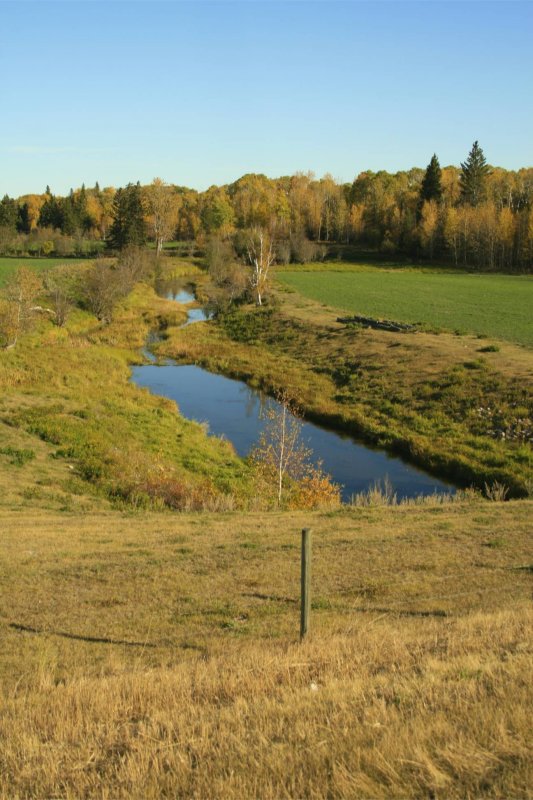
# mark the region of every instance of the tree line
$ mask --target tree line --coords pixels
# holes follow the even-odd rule
[[[213,240],[232,247],[237,255],[248,246],[251,231],[256,242],[262,232],[275,263],[302,263],[325,256],[348,245],[376,250],[382,254],[441,262],[472,269],[530,272],[533,262],[533,167],[512,171],[489,166],[480,145],[475,142],[462,165],[441,167],[435,153],[426,169],[414,168],[393,174],[385,171],[359,173],[352,183],[338,183],[330,174],[318,179],[309,172],[273,179],[260,174],[247,174],[228,185],[212,186],[204,192],[169,184],[158,178],[146,186],[132,183],[119,189],[81,186],[64,197],[55,196],[47,186],[45,193],[12,198],[5,196],[0,202],[0,252],[5,254],[70,255],[92,254],[103,249],[115,251],[152,240],[159,254],[165,242],[176,240],[192,243],[205,251]]]

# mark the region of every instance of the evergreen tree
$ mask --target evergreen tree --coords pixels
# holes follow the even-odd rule
[[[6,194],[0,202],[0,227],[5,227],[13,230],[16,228],[18,219],[18,209],[16,201]]]
[[[53,195],[49,195],[41,208],[38,223],[41,228],[46,227],[59,230],[63,228],[63,211],[61,202]]]
[[[63,199],[60,204],[62,216],[61,225],[61,230],[63,234],[70,236],[75,235],[79,227],[79,223],[73,190],[71,188],[69,196]]]
[[[87,232],[91,226],[91,220],[88,214],[87,207],[87,194],[84,182],[74,203],[75,210],[78,226],[83,232]]]
[[[129,183],[125,188],[118,189],[114,198],[112,212],[113,221],[110,229],[108,243],[111,249],[120,250],[129,245],[142,246],[145,242],[146,236],[144,218],[144,211],[140,183],[134,184]]]
[[[475,207],[485,199],[487,178],[490,174],[491,170],[486,161],[483,151],[476,140],[473,145],[466,162],[461,163],[462,172],[460,177],[461,189],[461,195],[464,202]]]
[[[438,158],[435,153],[427,167],[420,189],[418,207],[418,213],[419,219],[424,202],[432,200],[440,204],[442,197],[441,170]]]
[[[18,210],[17,229],[20,233],[30,233],[31,227],[29,209],[28,203],[24,203]]]

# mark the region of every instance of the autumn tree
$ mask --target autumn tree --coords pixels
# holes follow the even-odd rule
[[[41,279],[31,270],[26,267],[21,267],[9,279],[0,299],[0,341],[3,347],[11,348],[15,346],[20,336],[30,328],[37,313],[43,310],[40,306],[36,306],[36,300],[42,288]]]
[[[444,218],[444,228],[443,232],[446,245],[453,255],[455,265],[457,266],[459,259],[460,235],[460,223],[458,210],[454,207],[451,207],[446,210]]]
[[[156,245],[156,254],[159,258],[164,241],[169,241],[173,236],[177,225],[180,202],[179,197],[168,184],[164,183],[160,178],[154,178],[152,182],[145,190],[146,205],[149,223],[152,229]]]
[[[38,227],[40,212],[47,196],[32,194],[20,196],[18,201],[21,212],[19,222],[19,230],[25,233],[29,233]]]
[[[473,145],[466,161],[461,163],[461,195],[463,202],[474,207],[478,205],[485,199],[487,190],[487,179],[491,171],[486,161],[483,151],[476,140]]]
[[[207,243],[205,255],[205,264],[216,288],[210,292],[210,303],[215,314],[222,309],[226,309],[231,304],[245,295],[248,287],[248,277],[246,268],[243,263],[237,260],[235,251],[230,240],[225,239],[215,236],[211,236]]]
[[[228,192],[235,214],[237,224],[243,229],[260,227],[267,228],[273,223],[275,216],[275,211],[279,201],[276,184],[264,175],[260,174],[246,174],[229,186]]]
[[[338,505],[340,501],[339,487],[333,484],[328,476],[323,473],[320,464],[313,464],[312,451],[302,440],[301,411],[285,390],[277,394],[277,403],[269,405],[264,412],[265,424],[258,443],[249,456],[251,463],[255,466],[263,491],[266,495],[273,494],[278,507],[284,505],[286,495],[288,505],[310,508],[325,505]]]
[[[270,269],[275,259],[274,241],[272,237],[268,232],[261,228],[256,228],[249,232],[247,239],[247,258],[250,269],[250,276],[249,280],[251,289],[258,306],[262,305],[264,295],[268,285],[269,275]]]
[[[115,195],[116,193],[114,187],[107,187],[102,190],[98,189],[98,194],[94,196],[100,207],[100,217],[98,222],[98,226],[101,237],[105,240],[107,239],[109,231],[113,223],[113,207]]]
[[[421,211],[421,217],[419,225],[420,236],[422,244],[430,259],[433,259],[438,234],[439,222],[439,210],[436,200],[429,200],[424,202]]]
[[[43,283],[51,304],[54,315],[53,320],[57,326],[62,327],[64,326],[72,309],[75,304],[77,295],[80,288],[80,274],[78,268],[69,264],[63,264],[56,267],[45,274]]]
[[[154,257],[150,252],[143,248],[133,245],[129,245],[123,249],[119,255],[116,263],[113,268],[117,274],[117,281],[122,287],[122,292],[125,296],[132,290],[136,283],[147,279],[155,272]]]
[[[85,276],[83,293],[86,306],[102,323],[109,324],[112,320],[115,306],[127,293],[124,283],[124,276],[114,265],[106,261],[96,261],[87,272]]]
[[[235,213],[226,189],[222,187],[210,187],[202,198],[200,215],[203,228],[207,234],[217,234],[221,236],[227,236],[234,230]]]

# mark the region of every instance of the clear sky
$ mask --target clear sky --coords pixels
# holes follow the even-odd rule
[[[443,165],[464,161],[474,139],[478,139],[490,163],[513,169],[533,165],[533,2],[401,2],[312,2],[300,1],[187,2],[7,1],[0,2],[0,195],[43,191],[47,183],[58,194],[83,183],[120,186],[130,181],[148,182],[154,177],[200,189],[234,180],[246,172],[263,172],[272,177],[310,170],[320,175],[330,171],[336,179],[351,180],[363,169],[394,171],[427,164],[434,151]]]

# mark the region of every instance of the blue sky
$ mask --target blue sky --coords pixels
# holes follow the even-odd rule
[[[47,183],[58,194],[83,183],[120,186],[130,181],[148,182],[154,177],[200,189],[234,180],[245,172],[263,172],[272,177],[303,170],[351,181],[363,168],[395,170],[426,165],[435,151],[442,165],[464,161],[474,139],[478,139],[489,162],[512,169],[533,164],[533,4],[529,2],[314,2],[297,1],[189,2],[68,2],[0,2],[0,195],[43,191]]]

